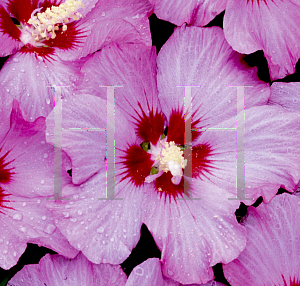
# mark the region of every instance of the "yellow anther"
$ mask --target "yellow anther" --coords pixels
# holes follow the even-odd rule
[[[79,18],[83,16],[79,13],[77,11],[80,7],[84,7],[82,0],[67,0],[58,6],[52,6],[51,8],[47,8],[45,12],[40,13],[41,8],[36,9],[33,14],[37,11],[36,16],[32,16],[27,23],[34,26],[32,27],[25,27],[28,31],[32,32],[32,37],[37,41],[42,41],[46,38],[48,40],[51,34],[51,39],[54,39],[56,36],[55,31],[59,30],[59,28],[62,24],[62,30],[64,33],[67,29],[67,23],[71,20],[79,20]]]
[[[168,162],[172,161],[177,164],[182,168],[186,167],[185,166],[185,163],[183,155],[183,151],[181,151],[179,147],[174,144],[176,143],[172,141],[170,142],[165,142],[164,144],[164,148],[161,153],[161,154],[162,155],[158,154],[156,160],[160,160],[160,164],[159,169],[164,171],[165,172],[169,171],[169,169]]]

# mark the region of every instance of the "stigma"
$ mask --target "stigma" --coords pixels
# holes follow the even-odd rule
[[[84,6],[81,0],[78,1],[74,0],[68,0],[58,6],[52,6],[51,8],[47,8],[45,12],[41,13],[42,7],[36,9],[32,12],[31,17],[28,22],[22,25],[22,33],[20,39],[25,45],[29,43],[36,47],[41,46],[45,46],[44,40],[55,39],[56,37],[56,33],[60,30],[61,34],[67,30],[67,23],[68,23],[74,20],[79,20],[82,16],[77,10]]]
[[[171,172],[172,176],[171,180],[174,185],[180,184],[181,179],[183,175],[183,170],[187,164],[187,160],[184,159],[184,153],[180,147],[176,145],[174,141],[166,142],[166,138],[159,140],[156,146],[152,146],[148,152],[152,155],[152,159],[155,161],[153,165],[151,170],[151,174],[145,178],[145,182],[150,183],[165,172]]]

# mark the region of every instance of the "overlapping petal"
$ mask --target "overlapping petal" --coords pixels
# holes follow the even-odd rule
[[[23,118],[17,101],[14,101],[13,109],[10,118],[10,128],[8,133],[0,144],[0,155],[2,166],[6,164],[5,170],[9,168],[10,178],[7,180],[0,181],[0,186],[11,194],[28,197],[43,196],[49,196],[53,194],[54,190],[54,147],[46,143],[45,130],[46,126],[45,122],[45,118],[40,117],[34,122],[26,122]],[[70,179],[66,172],[62,172],[63,184],[70,182]]]
[[[295,66],[300,56],[300,33],[298,28],[300,8],[299,2],[290,0],[282,1],[241,1],[229,0],[227,4],[224,19],[224,31],[226,39],[233,49],[239,52],[248,54],[259,50],[263,50],[268,62],[271,80],[282,78],[295,72]]]
[[[237,86],[250,86],[244,88],[244,98],[239,98],[239,100],[247,109],[253,106],[259,106],[267,103],[270,93],[269,85],[259,80],[256,74],[257,72],[256,68],[249,68],[243,60],[241,55],[232,50],[226,41],[223,33],[221,29],[217,27],[208,28],[184,27],[177,28],[161,50],[157,58],[158,72],[157,79],[158,83],[159,97],[164,114],[169,117],[173,108],[184,107],[186,112],[188,108],[191,112],[196,113],[195,119],[201,119],[198,127],[209,127],[217,124],[237,114]],[[183,86],[192,86],[191,108],[185,105],[185,90]]]
[[[0,100],[5,104],[0,108],[2,116],[8,115],[6,112],[11,110],[9,129],[0,143],[0,229],[0,264],[2,268],[8,269],[15,265],[25,249],[28,242],[35,243],[52,249],[68,257],[73,257],[78,253],[67,241],[62,235],[55,225],[51,212],[46,209],[46,196],[49,200],[54,193],[54,147],[46,143],[45,138],[45,118],[40,117],[34,122],[29,122],[23,119],[21,108],[15,99],[11,105],[9,100]],[[62,170],[62,185],[66,184],[70,179],[66,172]],[[1,93],[1,98],[8,95]]]
[[[269,100],[269,104],[272,104],[279,105],[289,110],[299,112],[300,110],[300,83],[298,82],[292,82],[288,83],[282,82],[274,82],[271,86],[271,94]]]
[[[185,24],[199,26],[204,26],[208,24],[214,17],[225,9],[227,1],[225,0],[210,1],[204,0],[199,1],[193,0],[188,1],[176,0],[149,0],[153,4],[154,12],[157,16],[159,18],[163,20],[168,21],[178,26]]]
[[[102,171],[80,186],[68,185],[63,190],[63,196],[72,199],[69,201],[65,200],[62,204],[49,203],[48,208],[52,210],[56,219],[56,225],[73,246],[82,251],[87,258],[94,263],[103,263],[120,264],[128,257],[132,250],[136,245],[140,237],[141,219],[141,214],[142,192],[132,188],[124,183],[116,184],[115,194],[115,199],[112,200],[107,198],[106,184],[106,173]]]
[[[171,279],[167,278],[162,274],[161,269],[161,264],[158,258],[150,258],[142,263],[136,266],[130,274],[126,283],[126,286],[133,286],[137,285],[144,286],[148,286],[152,285],[159,286],[178,286],[183,285],[178,282]],[[221,286],[224,284],[213,281],[211,281],[205,284],[201,284],[203,286]],[[200,286],[200,284],[188,284],[191,286]]]
[[[28,286],[37,286],[42,285],[55,286],[59,285],[64,286],[120,286],[125,285],[127,278],[120,266],[113,266],[109,264],[93,264],[86,259],[84,255],[81,252],[77,257],[71,260],[59,255],[54,255],[46,254],[40,261],[38,265],[35,264],[27,265],[12,278],[8,283],[9,286],[17,286],[21,285]]]
[[[7,61],[1,70],[0,77],[0,82],[2,85],[11,96],[19,101],[21,107],[24,111],[29,121],[33,121],[40,116],[46,117],[53,108],[55,94],[53,86],[64,86],[62,89],[62,96],[65,97],[71,96],[74,89],[76,81],[79,79],[79,65],[71,62],[62,62],[57,56],[53,56],[47,60],[30,52],[18,52]]]
[[[234,215],[234,211],[239,205],[239,201],[228,201],[229,195],[226,191],[214,186],[194,180],[192,187],[193,193],[190,198],[186,200],[178,199],[175,201],[161,200],[160,196],[153,187],[149,187],[145,196],[145,200],[142,206],[143,210],[143,221],[149,229],[162,253],[162,267],[164,275],[184,284],[193,283],[205,283],[214,278],[213,272],[211,267],[219,262],[223,262],[230,261],[239,255],[244,248],[246,244],[245,230],[238,224]]]
[[[58,50],[57,52],[60,57],[65,60],[72,60],[87,56],[87,55],[95,52],[111,42],[116,42],[120,44],[129,43],[143,43],[151,47],[151,37],[148,17],[151,12],[151,4],[146,0],[113,0],[107,1],[103,0],[99,0],[93,10],[86,17],[79,21],[79,25],[86,27],[91,31],[91,34],[86,38],[83,46],[78,49],[65,51],[63,50]]]
[[[261,286],[266,285],[296,285],[300,282],[299,261],[300,250],[299,246],[300,230],[299,220],[295,219],[299,216],[299,210],[300,199],[293,195],[283,194],[275,197],[270,203],[259,205],[257,209],[253,207],[248,208],[248,216],[244,222],[248,236],[246,248],[238,258],[232,262],[223,266],[224,272],[227,279],[233,286],[238,285],[252,286],[253,285]]]

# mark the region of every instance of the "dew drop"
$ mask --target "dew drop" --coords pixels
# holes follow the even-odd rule
[[[26,206],[26,202],[25,202],[21,205],[23,205],[24,208]]]
[[[97,233],[103,233],[104,232],[104,228],[102,226],[97,229]]]
[[[44,153],[44,158],[48,158],[48,154],[46,153]]]
[[[144,269],[138,266],[134,268],[136,269],[134,270],[137,275],[142,276],[143,276],[144,272]]]
[[[47,105],[48,104],[50,104],[50,99],[48,97],[46,100]]]
[[[42,186],[45,182],[45,180],[41,180],[40,184],[41,182]]]
[[[82,215],[82,211],[80,210],[79,209],[77,213],[79,214],[77,215]]]
[[[23,219],[23,215],[21,214],[15,214],[13,217],[14,220],[18,220],[19,221]]]
[[[56,228],[57,227],[51,224],[47,224],[47,225],[44,229],[43,231],[48,234],[53,234]]]
[[[48,218],[46,216],[42,216],[42,220],[46,220]]]
[[[107,14],[104,12],[102,12],[102,16],[105,16]]]

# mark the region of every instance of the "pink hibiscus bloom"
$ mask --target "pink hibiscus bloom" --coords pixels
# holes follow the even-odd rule
[[[253,286],[263,286],[267,285],[286,286],[293,286],[300,285],[300,270],[299,266],[300,246],[299,242],[300,238],[300,225],[298,220],[300,213],[300,198],[289,194],[277,195],[269,204],[260,204],[257,208],[251,207],[248,208],[248,215],[243,223],[247,230],[247,245],[245,249],[237,259],[226,265],[223,265],[225,276],[232,286],[238,285]]]
[[[79,253],[76,258],[71,260],[59,255],[53,255],[47,254],[41,259],[38,265],[25,265],[23,269],[16,274],[7,284],[9,286],[40,286],[43,282],[45,285],[62,286],[138,286],[178,286],[183,285],[178,282],[174,281],[163,276],[161,270],[161,265],[158,258],[150,258],[134,268],[128,278],[119,265],[101,264],[94,264],[87,260],[85,256],[81,253]],[[201,286],[222,286],[223,284],[213,281]],[[190,286],[199,286],[195,284]]]
[[[204,26],[206,25],[225,9],[227,1],[225,0],[216,0],[212,1],[198,0],[191,0],[187,1],[183,0],[149,0],[153,7],[153,11],[157,16],[159,18],[163,20],[168,21],[178,26],[181,26],[185,23],[189,25],[200,26]]]
[[[127,278],[125,274],[119,265],[115,266],[108,264],[93,264],[87,260],[85,256],[80,252],[75,258],[71,260],[59,255],[53,255],[47,254],[40,260],[39,264],[25,265],[22,270],[17,273],[7,284],[9,286],[38,286],[42,285],[65,286],[124,286],[126,282]]]
[[[27,243],[35,243],[49,248],[68,257],[73,257],[79,252],[71,246],[54,224],[54,220],[50,211],[45,208],[47,202],[45,198],[53,196],[54,190],[54,182],[53,178],[54,170],[54,147],[46,143],[45,132],[45,118],[40,117],[34,122],[28,122],[23,119],[18,102],[1,90],[0,103],[0,198],[0,268],[8,269],[16,264],[19,258],[25,250]],[[65,170],[63,178],[63,185],[70,181]]]
[[[136,266],[130,274],[126,283],[126,286],[137,286],[135,285],[144,286],[184,286],[184,285],[178,282],[164,276],[161,269],[161,263],[158,258],[150,258],[137,266]],[[215,281],[211,281],[205,284],[201,284],[201,286],[224,286],[224,284]],[[200,284],[190,284],[185,286],[200,286]]]
[[[228,198],[236,198],[237,162],[237,130],[237,95],[236,86],[252,85],[245,92],[245,116],[243,105],[238,117],[238,125],[243,124],[245,118],[244,146],[245,164],[245,197],[255,199],[262,195],[267,202],[276,194],[276,190],[283,184],[287,190],[294,191],[299,178],[299,154],[300,134],[298,126],[299,114],[280,107],[266,105],[269,97],[269,85],[258,80],[255,69],[246,66],[241,55],[233,51],[226,41],[220,28],[181,27],[177,29],[161,50],[156,60],[155,50],[142,45],[112,45],[104,48],[84,64],[82,71],[85,75],[76,97],[63,103],[62,124],[64,131],[62,137],[62,147],[72,159],[73,183],[63,189],[63,196],[74,198],[71,202],[49,203],[49,208],[53,210],[58,227],[74,247],[80,250],[94,263],[106,262],[118,264],[125,260],[139,240],[141,224],[145,223],[152,234],[158,247],[162,252],[163,274],[181,283],[205,283],[213,278],[212,266],[220,262],[227,263],[237,257],[246,245],[245,229],[237,223],[234,213],[240,202]],[[106,128],[106,115],[109,129],[114,128],[115,156],[115,194],[120,200],[97,200],[106,197],[106,186],[113,178],[106,174],[106,132],[78,132],[69,128]],[[123,85],[115,90],[115,128],[110,125],[114,119],[106,108],[106,86]],[[184,140],[185,122],[191,115],[192,137],[192,151]],[[54,143],[54,112],[47,117],[47,140]],[[194,86],[190,105],[185,104],[184,89],[175,86]],[[186,192],[191,199],[183,198]],[[109,101],[108,108],[114,103]]]
[[[229,44],[237,51],[244,54],[249,54],[262,49],[268,62],[271,80],[279,79],[295,72],[295,66],[300,56],[300,30],[297,28],[300,24],[299,19],[300,9],[300,5],[298,1],[288,0],[283,1],[257,0],[238,1],[236,0],[219,0],[203,1],[193,0],[189,1],[181,0],[150,0],[154,7],[154,13],[160,18],[171,22],[179,26],[185,23],[197,26],[205,26],[218,14],[225,9],[224,24],[224,29],[225,37]]]
[[[0,73],[0,82],[11,95],[19,101],[29,120],[33,121],[40,116],[47,116],[53,108],[54,102],[54,91],[49,86],[54,85],[70,86],[64,92],[64,96],[71,95],[79,76],[79,71],[82,61],[74,63],[70,62],[81,58],[96,51],[111,41],[122,42],[143,42],[151,46],[151,40],[148,17],[151,10],[151,6],[148,0],[68,0],[64,1],[60,0],[0,0],[0,49],[3,56],[14,54],[5,64]]]

